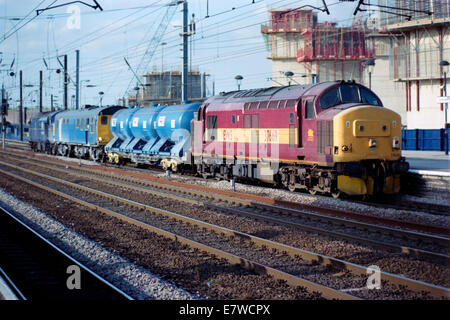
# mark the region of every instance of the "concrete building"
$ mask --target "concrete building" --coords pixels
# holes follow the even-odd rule
[[[372,57],[371,53],[366,46],[365,30],[360,21],[356,21],[352,27],[338,27],[336,23],[327,22],[319,23],[317,17],[317,13],[309,9],[303,9],[295,10],[286,9],[270,11],[270,23],[262,26],[261,31],[265,39],[269,54],[268,58],[273,61],[273,85],[287,85],[289,81],[300,84],[338,80],[342,79],[347,80],[354,79],[361,82],[363,78],[363,71],[362,62]],[[294,72],[294,76],[290,78],[285,76],[286,71]]]
[[[273,62],[272,80],[274,86],[292,83],[308,83],[335,80],[355,80],[371,87],[380,97],[386,107],[395,111],[401,115],[403,125],[409,129],[434,129],[443,128],[445,124],[445,105],[437,103],[437,97],[443,95],[444,69],[438,64],[444,60],[450,62],[450,0],[425,0],[421,1],[403,0],[378,0],[379,5],[398,9],[384,9],[378,15],[356,19],[351,27],[339,27],[335,23],[318,22],[317,13],[311,10],[270,10],[270,23],[262,26],[261,32],[265,38],[269,57]],[[374,60],[375,66],[369,66],[364,63],[369,60]],[[293,78],[285,76],[286,71],[294,72]],[[450,96],[450,85],[446,94]]]
[[[157,71],[155,66],[154,70],[143,75],[145,81],[142,87],[136,87],[137,91],[135,95],[130,95],[128,98],[128,105],[133,106],[137,104],[140,106],[150,106],[153,104],[177,104],[181,103],[182,97],[182,75],[181,71],[174,70],[168,71]],[[188,99],[192,102],[203,101],[206,96],[206,80],[207,74],[201,73],[198,70],[194,70],[188,73]],[[121,105],[126,105],[126,99],[119,99],[118,102]]]
[[[379,0],[379,5],[401,8],[402,10],[390,9],[391,14],[381,12],[377,24],[377,32],[373,32],[368,35],[368,45],[374,51],[375,63],[372,73],[372,89],[378,93],[386,105],[401,114],[403,124],[410,129],[436,129],[444,127],[445,119],[445,105],[437,103],[437,97],[443,94],[443,70],[439,64],[442,60],[450,61],[450,2],[446,0],[403,1],[395,0]]]

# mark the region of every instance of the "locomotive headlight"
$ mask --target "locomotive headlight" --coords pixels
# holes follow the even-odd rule
[[[374,148],[372,147],[376,147],[376,140],[374,139],[370,139],[369,142],[369,147]]]
[[[342,147],[342,151],[348,151],[349,149],[350,148],[346,145],[343,145]]]
[[[400,142],[399,137],[393,137],[393,143],[392,145],[393,149],[400,149]]]
[[[102,141],[102,137],[99,137],[98,140],[99,141],[101,142]]]

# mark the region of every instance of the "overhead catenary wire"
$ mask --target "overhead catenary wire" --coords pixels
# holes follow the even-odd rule
[[[206,43],[214,44],[217,41],[211,41],[219,36],[223,37],[226,33],[230,33],[261,24],[260,22],[251,25],[247,24],[243,26],[236,28],[224,30],[218,24],[210,25],[205,28],[206,32],[201,36],[196,37],[196,48],[199,50],[212,50],[218,46],[212,46],[208,49]],[[224,54],[220,53],[220,57],[211,55],[207,58],[203,58],[200,64],[194,56],[193,64],[203,66],[209,65],[214,62],[227,61],[248,55],[261,53],[266,51],[263,41],[261,44],[250,45],[246,45],[243,50],[239,50]],[[118,50],[117,56],[105,61],[103,57],[91,60],[83,66],[83,73],[86,74],[94,73],[97,68],[97,72],[101,66],[102,70],[108,70],[108,66],[114,66],[114,59],[118,60],[123,58],[123,51]],[[164,39],[168,44],[165,48],[165,55],[177,53],[179,39],[178,36],[174,36],[168,40]],[[228,18],[223,20],[223,25],[229,26],[231,24],[247,18],[244,16],[234,14],[232,19]],[[102,78],[112,86],[114,85],[109,83],[110,75],[117,78],[118,73],[116,67],[110,71],[102,72]],[[91,35],[90,37],[79,40],[82,45],[97,40],[97,35]],[[134,53],[138,56],[138,52],[143,52],[145,43],[133,45],[134,48],[139,48]],[[60,46],[58,54],[68,52],[73,48],[67,47],[63,50]],[[110,31],[109,29],[103,29],[101,37]],[[168,36],[177,32],[177,29],[167,33]],[[116,29],[117,25],[112,28],[115,33],[121,29]],[[229,40],[222,38],[220,43]],[[286,3],[290,1],[279,1],[279,3]],[[210,32],[217,28],[219,32]],[[83,42],[87,39],[90,42]],[[299,1],[289,3],[299,3]],[[76,42],[73,47],[77,47]],[[223,49],[221,45],[218,49]],[[112,54],[108,53],[109,57]],[[168,66],[172,64],[168,63]]]

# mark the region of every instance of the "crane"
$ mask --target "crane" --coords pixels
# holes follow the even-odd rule
[[[167,7],[166,11],[158,27],[150,41],[144,54],[141,59],[139,64],[135,70],[133,70],[126,60],[128,66],[133,73],[133,76],[130,81],[125,92],[125,96],[129,90],[132,85],[134,77],[137,77],[138,82],[142,83],[138,77],[141,77],[145,71],[148,67],[157,48],[160,43],[163,36],[168,26],[176,12],[178,5],[185,2],[181,0],[174,0],[166,5]]]

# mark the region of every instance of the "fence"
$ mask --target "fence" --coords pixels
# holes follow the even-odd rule
[[[402,150],[411,150],[434,151],[445,151],[445,129],[403,129],[402,132]],[[449,141],[446,142],[450,147]]]

